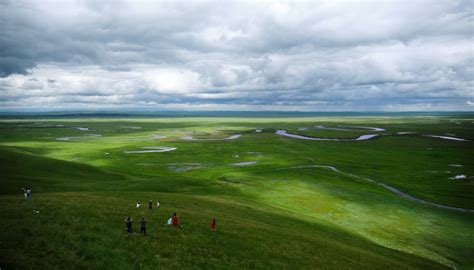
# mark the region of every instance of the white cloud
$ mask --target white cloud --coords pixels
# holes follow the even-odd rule
[[[145,81],[148,85],[149,89],[155,90],[160,93],[167,93],[171,94],[176,93],[182,94],[199,90],[203,86],[199,79],[199,74],[196,73],[189,70],[181,69],[171,69],[165,68],[163,69],[158,69],[142,70],[142,76]]]
[[[4,49],[0,58],[0,107],[5,108],[115,108],[142,107],[188,109],[336,110],[472,110],[474,61],[472,29],[472,10],[468,1],[391,1],[387,2],[367,1],[360,2],[336,1],[225,2],[91,1],[14,1],[0,3],[5,12],[1,14],[0,44]]]

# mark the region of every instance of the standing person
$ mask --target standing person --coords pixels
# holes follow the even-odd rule
[[[29,187],[27,187],[26,190],[27,199],[29,199],[31,195],[31,188]]]
[[[216,229],[216,221],[217,220],[213,219],[210,224],[211,231],[215,231]]]
[[[127,235],[131,235],[132,233],[132,227],[133,219],[129,218],[131,217],[129,215],[125,220],[126,229]]]
[[[22,189],[24,193],[24,198],[27,199],[28,199],[28,197],[27,188],[22,188]]]
[[[144,236],[148,235],[146,233],[146,223],[144,217],[142,216],[140,220],[140,231]]]
[[[137,200],[136,207],[136,208],[140,208],[141,207],[141,203],[138,201]]]
[[[150,210],[152,209],[152,200],[149,200],[149,201],[148,205]]]
[[[172,217],[172,225],[176,227],[178,226],[179,222],[179,218],[175,212]]]
[[[157,206],[155,207],[160,208],[160,202],[161,201],[157,200]]]

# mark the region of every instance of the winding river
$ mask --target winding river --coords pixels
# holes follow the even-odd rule
[[[386,131],[385,130],[384,128],[373,127],[359,126],[337,126],[340,128],[331,127],[327,127],[320,125],[316,126],[314,126],[315,128],[328,130],[345,131],[362,131],[359,129],[374,131],[378,132],[382,131]]]
[[[150,146],[146,147],[140,147],[143,149],[148,149],[146,150],[138,150],[128,151],[124,151],[124,153],[129,154],[134,154],[153,153],[157,153],[173,151],[177,149],[176,147],[167,147],[153,146]]]
[[[234,134],[229,137],[225,138],[194,138],[191,136],[184,136],[180,138],[183,140],[201,141],[207,141],[224,140],[231,140],[236,139],[242,136],[240,135],[242,134]]]
[[[288,133],[286,130],[277,130],[275,133],[278,135],[294,138],[299,139],[309,140],[322,141],[358,141],[371,139],[379,136],[379,134],[372,134],[362,135],[356,138],[351,139],[331,138],[310,137],[306,136]]]
[[[338,173],[352,177],[364,180],[374,184],[378,185],[395,194],[407,199],[418,203],[432,206],[445,209],[458,211],[465,212],[474,213],[474,209],[469,209],[458,207],[451,206],[430,202],[413,196],[397,189],[384,183],[379,182],[369,178],[360,176],[353,174],[344,172],[337,169],[336,167],[328,165],[304,165],[306,166],[301,166],[289,167],[285,169],[311,168],[324,168],[329,169]],[[281,168],[284,169],[286,168]]]

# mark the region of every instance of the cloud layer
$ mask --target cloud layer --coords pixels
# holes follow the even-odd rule
[[[214,110],[304,110],[308,111],[337,110],[474,110],[474,96],[473,5],[468,1],[360,1],[356,2],[342,1],[280,2],[276,3],[244,1],[212,2],[166,1],[43,1],[0,0],[0,52],[0,106],[4,109],[34,110],[39,109],[113,109],[127,108]]]

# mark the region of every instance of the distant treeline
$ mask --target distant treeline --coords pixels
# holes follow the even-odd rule
[[[0,112],[0,118],[6,119],[15,118],[103,118],[132,117],[336,117],[365,116],[369,117],[384,116],[397,116],[402,117],[407,116],[436,116],[459,117],[474,117],[474,112],[305,112],[283,111],[195,111],[138,111],[116,112],[67,112],[63,111],[59,112],[55,112]]]

